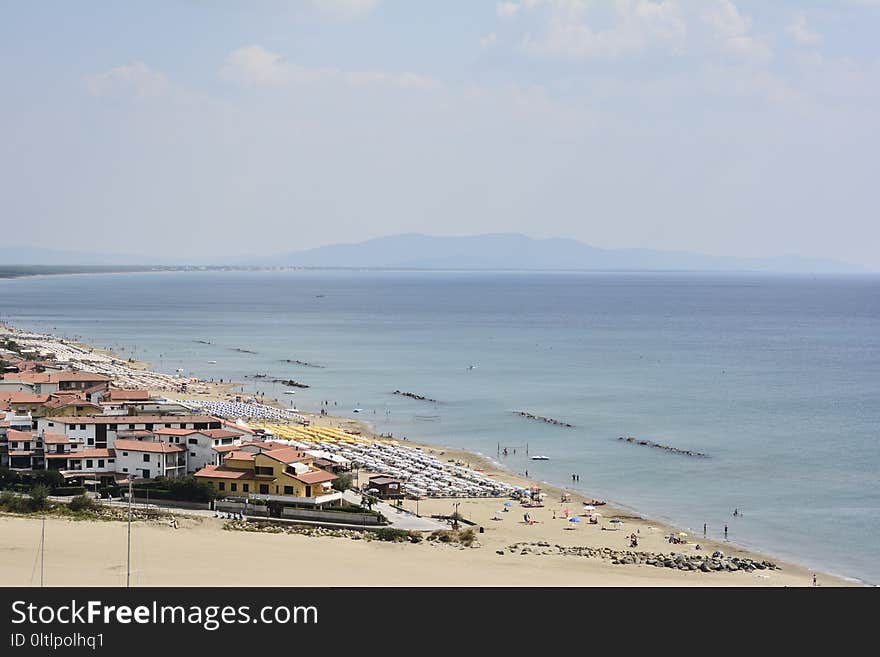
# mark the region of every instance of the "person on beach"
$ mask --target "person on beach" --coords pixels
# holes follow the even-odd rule
[[[817,577],[815,573],[812,576],[812,580],[813,586],[818,586],[817,581]]]
[[[708,524],[704,523],[703,530],[703,535],[705,539],[707,535],[707,525]]]
[[[727,524],[725,524],[724,529],[724,537],[726,541],[728,537],[728,528]]]

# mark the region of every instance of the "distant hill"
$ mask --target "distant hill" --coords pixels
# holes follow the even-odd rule
[[[259,264],[273,266],[336,267],[410,269],[472,269],[479,270],[502,269],[527,270],[661,270],[844,273],[865,272],[864,268],[832,260],[787,256],[767,258],[746,258],[706,255],[684,252],[641,249],[601,249],[568,238],[535,239],[519,234],[489,234],[474,236],[452,237],[405,234],[373,239],[358,243],[333,245],[273,256],[262,260]]]
[[[812,273],[866,273],[865,268],[832,260],[791,256],[764,258],[746,258],[706,255],[686,252],[639,249],[601,249],[570,239],[557,238],[537,239],[518,234],[491,234],[453,237],[404,234],[373,239],[357,243],[331,245],[301,251],[245,259],[194,252],[185,263],[166,256],[142,256],[109,252],[82,252],[47,248],[0,245],[0,270],[6,269],[3,275],[12,275],[9,270],[24,266],[78,267],[134,269],[199,267],[218,268],[304,267],[331,268],[505,270],[589,270],[742,271]]]

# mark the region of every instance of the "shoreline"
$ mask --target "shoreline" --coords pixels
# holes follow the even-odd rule
[[[571,506],[578,512],[582,504],[601,497],[591,497],[580,491],[549,482],[526,477],[507,468],[502,462],[484,454],[464,448],[450,447],[411,439],[395,440],[398,444],[420,448],[433,454],[465,463],[472,467],[494,475],[501,481],[523,487],[537,485],[548,494],[548,500],[561,499],[563,493],[567,493],[572,501],[559,507],[560,513],[564,506]],[[691,538],[707,548],[702,552],[722,551],[727,556],[737,556],[773,561],[783,567],[785,572],[807,580],[814,573],[821,576],[824,583],[836,586],[870,586],[866,582],[853,577],[838,575],[804,565],[792,560],[779,560],[757,548],[729,541],[698,537],[695,533]],[[623,519],[639,531],[655,533],[660,530],[665,535],[679,533],[680,529],[673,520],[647,517],[636,509],[609,499],[601,509],[604,516]],[[247,384],[231,382],[221,384],[199,379],[199,385],[204,391],[176,394],[179,399],[223,400],[236,394],[235,389]],[[324,425],[356,428],[369,437],[380,437],[368,421],[340,416],[323,415],[299,410],[299,414],[305,416],[316,426]],[[130,361],[109,350],[99,349],[86,343],[66,341],[70,344],[102,353],[125,362],[128,366],[149,372],[150,364],[143,361]],[[486,498],[425,498],[420,502],[422,507],[437,508],[454,500],[465,503]],[[280,408],[286,408],[278,399],[264,398],[259,403]],[[0,322],[0,330],[15,332],[29,332]],[[151,394],[167,396],[168,390],[151,389]],[[417,504],[407,499],[405,508],[415,511]],[[669,543],[668,550],[681,549],[678,545]],[[563,504],[548,501],[547,506]]]

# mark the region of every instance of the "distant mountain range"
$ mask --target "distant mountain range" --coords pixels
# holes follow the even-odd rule
[[[335,267],[406,269],[526,270],[638,270],[735,271],[837,273],[865,272],[865,268],[833,260],[790,256],[763,258],[746,258],[643,249],[601,249],[568,238],[535,239],[519,234],[489,234],[474,236],[451,237],[406,234],[373,239],[359,243],[331,245],[269,257],[260,261],[250,260],[246,263],[274,266]]]
[[[190,258],[185,262],[166,257],[161,258],[126,254],[70,251],[32,247],[0,246],[0,267],[17,265],[158,266],[285,267],[405,269],[518,270],[587,270],[735,271],[814,273],[866,273],[866,268],[833,260],[792,256],[757,258],[706,255],[686,252],[642,249],[601,249],[568,238],[535,239],[519,234],[492,234],[453,237],[404,234],[378,238],[351,244],[339,244],[257,258],[223,257]]]

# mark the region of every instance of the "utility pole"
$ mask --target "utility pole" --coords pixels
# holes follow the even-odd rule
[[[40,569],[40,583],[41,589],[44,585],[44,559],[45,537],[45,517],[43,517],[42,522],[41,536],[41,540],[40,544],[41,546]]]
[[[128,518],[127,541],[127,563],[126,584],[126,588],[130,588],[130,576],[131,554],[131,531],[132,509],[132,479],[130,476],[128,482],[129,483],[128,502]]]

